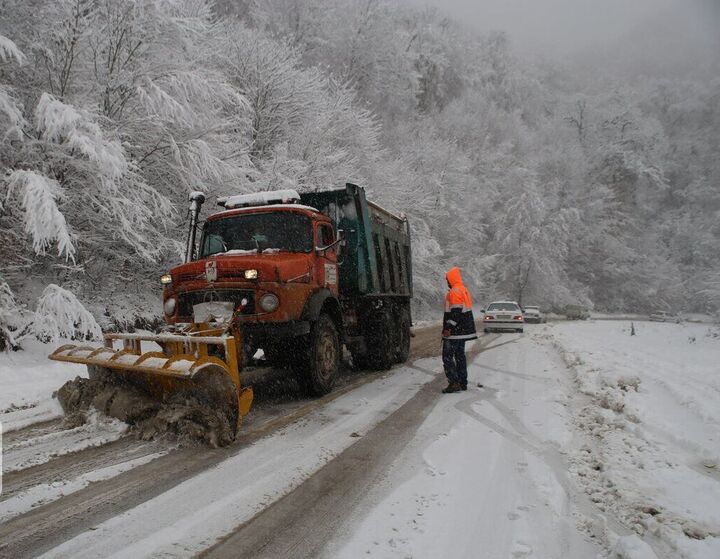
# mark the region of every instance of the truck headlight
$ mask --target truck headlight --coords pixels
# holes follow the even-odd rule
[[[165,314],[170,316],[174,314],[176,306],[176,302],[177,302],[175,297],[170,297],[165,301],[163,306]]]
[[[249,269],[244,271],[244,275],[245,279],[257,279],[258,275],[258,271],[255,269]]]
[[[160,283],[163,285],[168,285],[172,283],[172,278],[170,274],[165,274],[160,277]]]
[[[259,302],[261,309],[267,312],[273,312],[278,308],[279,304],[279,300],[277,296],[273,294],[269,293],[262,296]]]

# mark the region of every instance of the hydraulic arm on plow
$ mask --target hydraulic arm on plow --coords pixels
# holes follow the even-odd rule
[[[232,334],[225,328],[213,328],[208,324],[194,324],[190,330],[179,334],[144,334],[116,333],[106,334],[104,347],[69,345],[61,346],[48,357],[53,360],[84,364],[88,366],[90,378],[110,377],[116,380],[118,376],[124,381],[140,388],[149,394],[161,400],[183,391],[201,392],[215,406],[220,406],[235,429],[239,428],[243,418],[249,412],[253,398],[252,387],[241,387],[240,374],[242,352],[237,349],[242,346],[238,333]],[[142,342],[153,342],[161,347],[163,351],[142,352]],[[115,349],[114,340],[122,340],[122,348]]]

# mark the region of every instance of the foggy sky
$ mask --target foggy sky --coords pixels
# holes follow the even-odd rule
[[[647,67],[666,66],[676,69],[717,57],[720,50],[720,0],[405,0],[416,5],[432,5],[448,12],[468,25],[483,32],[500,30],[508,33],[514,46],[520,51],[540,54],[547,57],[592,58],[623,58],[626,65],[636,62]]]

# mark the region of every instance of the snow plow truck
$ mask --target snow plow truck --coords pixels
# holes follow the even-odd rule
[[[223,409],[236,431],[252,405],[253,389],[241,383],[241,373],[248,358],[261,348],[270,364],[295,376],[302,390],[310,396],[330,393],[339,371],[343,345],[349,350],[355,368],[385,369],[408,358],[410,344],[412,273],[409,221],[367,200],[363,188],[349,183],[342,189],[302,194],[289,190],[240,195],[217,199],[223,210],[210,215],[200,228],[199,215],[205,197],[200,191],[190,194],[190,225],[187,237],[185,261],[161,277],[166,326],[160,334],[106,333],[104,346],[64,345],[51,354],[50,359],[87,365],[91,379],[101,376],[134,385],[161,402],[180,391],[199,392],[218,409]],[[143,351],[143,343],[153,343],[155,351]]]

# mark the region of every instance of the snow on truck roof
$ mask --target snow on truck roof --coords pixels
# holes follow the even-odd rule
[[[269,205],[264,205],[243,207],[228,209],[213,214],[207,217],[209,220],[232,215],[240,215],[254,211],[261,210],[274,210],[279,209],[284,210],[288,209],[293,210],[299,210],[308,211],[323,215],[318,209],[300,204],[273,204]]]
[[[291,204],[300,202],[300,196],[296,190],[289,189],[285,190],[269,191],[223,197],[218,199],[218,204],[228,209],[236,209],[246,207],[264,206],[274,204]]]

